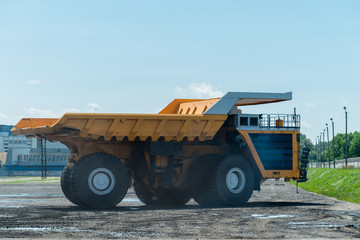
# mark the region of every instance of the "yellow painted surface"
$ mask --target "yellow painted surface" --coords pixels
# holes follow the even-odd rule
[[[199,101],[195,102],[191,102],[183,103],[179,104],[178,110],[177,114],[202,114],[207,110],[220,99],[210,99],[208,100]]]
[[[29,128],[46,127],[50,127],[54,125],[59,119],[53,118],[25,118],[21,119],[14,128],[15,129]]]
[[[6,163],[7,152],[0,152],[0,156],[1,166],[2,168]]]
[[[162,110],[158,113],[161,114],[202,114],[218,101],[221,98],[216,98],[212,99],[175,99]]]
[[[156,142],[160,138],[166,141],[182,141],[185,137],[190,141],[197,139],[200,141],[211,140],[220,128],[229,115],[204,115],[202,114],[220,99],[218,97],[213,99],[176,99],[169,104],[158,114],[98,114],[68,113],[63,115],[60,119],[36,118],[23,118],[12,130],[13,135],[41,135],[46,136],[60,134],[66,130],[63,129],[77,130],[80,137],[85,138],[97,139],[102,138],[106,141],[114,140],[121,141],[125,139],[132,141],[137,139],[141,141],[151,140]]]
[[[58,120],[34,119],[22,119],[12,130],[13,135],[33,135],[38,134],[46,136],[46,135],[61,134],[62,130],[67,129],[78,130],[80,137],[96,139],[102,137],[107,141],[115,137],[118,142],[126,138],[131,141],[137,138],[142,141],[149,139],[156,141],[161,137],[166,141],[182,141],[186,136],[190,142],[196,138],[202,141],[212,139],[227,118],[227,115],[200,115],[196,114],[192,115],[180,114],[99,114],[67,113]],[[46,122],[48,125],[41,125]]]
[[[64,114],[60,119],[48,118],[23,118],[12,130],[13,135],[44,136],[54,140],[59,140],[69,147],[72,154],[72,159],[77,160],[86,155],[98,152],[106,152],[115,156],[121,159],[130,159],[133,149],[131,145],[127,144],[125,140],[133,141],[137,140],[144,141],[156,141],[160,140],[169,141],[182,141],[186,138],[189,142],[197,139],[200,141],[211,140],[220,129],[228,117],[228,115],[203,115],[203,113],[216,103],[219,98],[202,100],[194,99],[176,99],[173,101],[157,114],[109,114],[87,113],[70,113]],[[299,144],[297,140],[298,131],[239,131],[250,150],[263,178],[275,178],[298,179],[300,175],[299,160]],[[293,138],[293,170],[265,170],[248,133],[292,134]],[[183,157],[189,165],[197,156],[214,153],[219,154],[224,154],[223,149],[212,146],[184,146]],[[163,158],[156,158],[158,165],[163,167],[167,163],[167,159]],[[238,105],[248,105],[255,104],[255,102],[248,101]],[[280,121],[276,121],[277,127],[284,124]],[[88,141],[89,139],[98,140],[100,141]]]

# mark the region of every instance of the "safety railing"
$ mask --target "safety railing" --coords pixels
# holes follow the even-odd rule
[[[259,116],[260,124],[260,128],[300,128],[300,115],[288,114],[262,114]]]
[[[237,114],[236,120],[236,124],[238,129],[254,129],[258,128],[265,129],[300,129],[300,115],[294,114]]]

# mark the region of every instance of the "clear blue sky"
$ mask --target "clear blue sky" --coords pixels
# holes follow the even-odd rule
[[[175,97],[206,97],[229,91],[283,92],[292,91],[294,100],[289,102],[249,108],[244,111],[267,113],[292,113],[295,106],[302,117],[302,132],[313,140],[324,128],[330,117],[334,117],[336,132],[344,132],[344,104],[349,108],[349,132],[359,130],[360,108],[359,100],[360,78],[360,1],[266,1],[64,1],[4,1],[0,2],[0,82],[1,86],[0,123],[15,124],[22,117],[59,117],[66,111],[90,112],[155,113]]]

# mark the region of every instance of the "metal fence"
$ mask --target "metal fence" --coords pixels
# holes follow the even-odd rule
[[[329,165],[329,162],[311,162],[309,163],[309,167],[318,168],[334,168],[334,163],[332,160]],[[349,167],[347,168],[360,168],[360,157],[356,157],[358,158],[349,158],[347,162],[348,162],[347,166]],[[345,159],[340,159],[342,160],[336,160],[335,163],[335,168],[345,168],[346,166]]]

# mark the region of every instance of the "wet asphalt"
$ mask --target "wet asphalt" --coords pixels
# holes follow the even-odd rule
[[[25,238],[62,239],[67,238],[90,239],[235,239],[297,239],[301,238],[316,239],[329,239],[360,238],[360,205],[322,196],[299,189],[298,195],[295,187],[280,181],[267,180],[262,186],[262,191],[255,192],[248,203],[240,207],[204,208],[199,206],[192,199],[186,206],[179,208],[146,207],[137,198],[131,188],[124,200],[114,209],[101,210],[83,209],[72,204],[62,194],[59,182],[48,183],[44,182],[39,182],[8,184],[0,183],[0,238]]]

